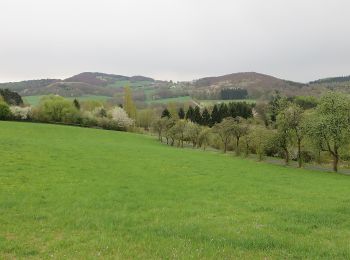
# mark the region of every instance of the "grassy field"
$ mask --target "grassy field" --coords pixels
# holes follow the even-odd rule
[[[341,175],[289,168],[261,163],[212,152],[175,148],[160,144],[152,137],[134,134],[73,127],[26,123],[0,122],[0,259],[22,258],[89,259],[100,257],[104,259],[133,258],[145,259],[170,258],[244,258],[275,259],[288,258],[329,259],[350,258],[350,177]]]
[[[166,104],[172,102],[179,102],[177,103],[187,102],[192,100],[190,96],[184,96],[180,97],[168,98],[153,100],[147,100],[146,103],[153,104],[151,103]]]
[[[252,99],[238,99],[234,100],[200,100],[199,103],[203,106],[209,106],[220,103],[224,103],[237,102],[245,102],[251,104],[257,103],[256,102],[256,100]]]
[[[111,98],[111,97],[106,96],[88,95],[84,95],[86,96],[74,97],[68,97],[66,98],[72,100],[77,99],[80,101],[90,100],[105,101]],[[27,103],[34,106],[38,104],[43,96],[39,96],[41,95],[37,96],[24,96],[23,98],[25,103]]]
[[[119,88],[121,88],[126,86],[133,87],[146,87],[154,83],[151,81],[137,81],[135,82],[127,80],[119,80],[112,84],[110,84],[106,87]]]

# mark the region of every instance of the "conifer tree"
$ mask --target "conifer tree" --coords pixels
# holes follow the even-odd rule
[[[168,109],[166,108],[165,108],[162,113],[161,118],[166,118],[164,117],[171,118],[171,115]]]
[[[193,120],[192,120],[194,123],[201,124],[202,120],[202,116],[201,115],[199,106],[196,106],[194,110],[193,116]]]
[[[180,119],[184,119],[185,117],[185,113],[183,108],[181,107],[178,112],[178,115]]]
[[[209,126],[211,122],[211,119],[210,114],[207,108],[204,108],[203,112],[202,113],[202,125],[204,125]]]

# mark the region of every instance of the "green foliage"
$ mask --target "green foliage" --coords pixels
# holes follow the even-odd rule
[[[3,101],[0,101],[0,120],[6,120],[11,118],[11,112],[9,107],[7,103]]]
[[[8,89],[0,89],[0,95],[6,103],[10,105],[19,106],[23,104],[23,101],[21,97],[18,93],[11,91]]]
[[[308,134],[320,148],[321,150],[328,151],[333,158],[333,167],[334,171],[338,171],[338,164],[340,156],[340,149],[349,143],[349,135],[350,131],[349,127],[350,117],[350,102],[349,98],[339,93],[331,92],[322,97],[314,115],[308,119]]]
[[[46,96],[42,98],[39,105],[35,115],[36,119],[40,121],[51,122],[60,122],[73,123],[75,122],[74,118],[78,115],[78,111],[75,107],[72,102],[63,98],[63,97],[51,95],[52,96]]]

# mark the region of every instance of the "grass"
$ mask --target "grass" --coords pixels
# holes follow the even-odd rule
[[[135,82],[128,80],[119,80],[112,84],[110,84],[106,87],[117,88],[121,88],[126,86],[135,87],[146,87],[154,83],[151,81],[135,81]]]
[[[66,98],[71,100],[78,99],[79,101],[94,100],[101,101],[105,101],[111,98],[112,97],[107,96],[89,95],[84,95],[86,96],[72,97],[66,97]],[[27,96],[23,97],[25,103],[27,103],[33,106],[37,105],[40,101],[41,98],[45,96],[41,95],[38,95],[40,96]]]
[[[152,100],[147,100],[146,103],[151,104],[156,104],[154,103],[162,104],[166,104],[170,102],[179,102],[179,103],[191,101],[192,100],[190,96],[184,96],[180,97],[168,98]]]
[[[199,101],[201,105],[208,106],[214,105],[215,104],[222,103],[239,102],[245,102],[249,104],[255,104],[256,102],[256,100],[252,99],[236,99],[234,100],[201,100]]]
[[[147,259],[168,258],[244,258],[273,259],[290,258],[329,259],[350,258],[349,238],[350,234],[350,181],[349,176],[300,169],[296,169],[256,162],[212,152],[175,148],[160,144],[152,137],[135,134],[74,127],[26,123],[0,122],[0,259],[16,258],[93,259],[99,257],[106,259],[131,258]]]

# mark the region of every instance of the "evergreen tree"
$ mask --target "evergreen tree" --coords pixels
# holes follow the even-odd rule
[[[187,110],[185,118],[188,120],[193,121],[194,110],[193,110],[192,106],[189,106],[188,110]]]
[[[229,117],[228,108],[226,104],[225,103],[221,103],[219,109],[219,115],[220,121],[221,123],[222,119],[227,118],[225,117]]]
[[[76,99],[74,99],[73,103],[76,109],[79,110],[80,110],[80,104],[78,100]]]
[[[184,119],[185,117],[185,113],[183,108],[181,107],[178,112],[178,115],[180,119]]]
[[[171,115],[168,109],[166,108],[165,108],[162,113],[161,116],[161,118],[166,118],[164,117],[170,118],[171,116]]]
[[[204,125],[209,126],[211,122],[211,119],[210,114],[207,108],[204,108],[203,112],[202,113],[202,125]]]
[[[193,116],[193,120],[192,120],[194,123],[201,124],[202,120],[202,116],[201,115],[199,106],[196,106],[194,110]]]
[[[215,124],[220,122],[220,120],[221,122],[218,108],[219,107],[215,104],[212,111],[211,118],[211,126],[215,125]]]

